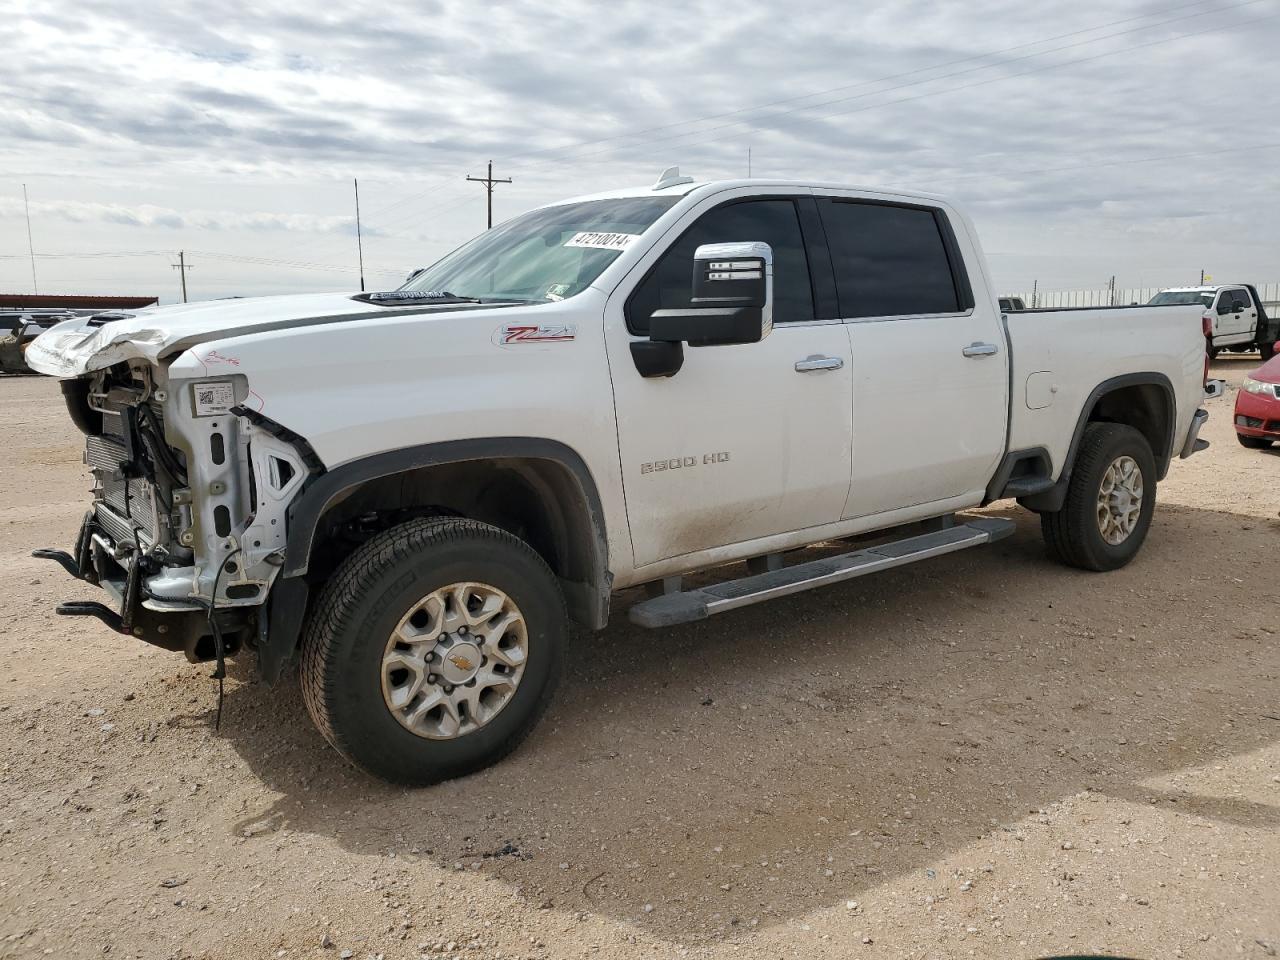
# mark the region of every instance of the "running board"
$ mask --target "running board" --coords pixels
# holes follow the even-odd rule
[[[1008,519],[980,517],[937,531],[836,556],[825,558],[688,591],[670,593],[639,602],[628,610],[630,620],[641,627],[658,628],[696,621],[737,608],[862,576],[1002,539],[1014,533],[1015,523]]]

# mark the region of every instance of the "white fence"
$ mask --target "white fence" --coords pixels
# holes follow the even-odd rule
[[[1051,308],[1144,304],[1166,287],[1144,288],[1109,288],[1069,290],[1041,290],[1006,293],[1000,295],[1021,297],[1028,308],[1036,307]],[[1255,285],[1267,311],[1273,313],[1280,309],[1280,282]]]

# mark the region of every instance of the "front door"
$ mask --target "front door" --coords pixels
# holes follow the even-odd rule
[[[850,482],[851,360],[846,328],[836,320],[817,321],[805,243],[795,200],[789,197],[749,198],[711,199],[691,212],[676,240],[638,265],[639,283],[623,285],[608,302],[606,325],[626,503],[636,566],[838,521]],[[762,240],[772,247],[774,258],[774,328],[759,344],[686,348],[683,367],[674,377],[646,379],[638,375],[629,344],[644,337],[652,310],[690,306],[694,249],[704,243]]]
[[[1218,297],[1218,312],[1217,333],[1214,338],[1216,345],[1246,342],[1252,339],[1256,322],[1256,311],[1249,291],[1243,288],[1229,288],[1220,291]]]
[[[999,311],[986,296],[975,303],[964,264],[979,262],[978,254],[944,209],[851,196],[823,199],[820,208],[830,248],[841,312],[850,332],[854,371],[852,476],[845,516],[854,519],[961,497],[978,500],[1004,452],[1009,404],[1009,359]]]

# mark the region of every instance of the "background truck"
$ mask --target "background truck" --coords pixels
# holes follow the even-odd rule
[[[305,702],[321,732],[343,755],[383,778],[418,785],[478,769],[513,749],[547,705],[566,656],[568,624],[603,629],[615,596],[638,625],[661,628],[983,544],[1012,532],[1012,520],[956,512],[1011,498],[1039,514],[1049,554],[1067,565],[1102,572],[1128,563],[1146,538],[1159,482],[1173,461],[1204,446],[1202,304],[1000,313],[972,223],[954,205],[935,197],[840,186],[756,180],[697,183],[671,169],[656,184],[537,208],[483,234],[393,291],[223,301],[65,321],[30,347],[27,362],[62,381],[97,488],[72,552],[39,551],[108,593],[110,604],[80,601],[58,607],[200,661],[251,650],[267,683],[298,661]],[[847,539],[846,553],[802,547]]]
[[[1228,285],[1172,288],[1160,292],[1149,301],[1150,305],[1200,304],[1204,308],[1202,323],[1209,356],[1213,358],[1222,350],[1242,352],[1257,350],[1265,362],[1275,355],[1277,340],[1280,336],[1280,318],[1269,318],[1255,286],[1247,284],[1226,284]]]

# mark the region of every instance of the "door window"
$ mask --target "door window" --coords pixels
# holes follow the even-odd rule
[[[693,257],[697,247],[708,243],[753,241],[768,243],[773,250],[774,292],[774,323],[781,323],[814,319],[813,296],[807,255],[794,202],[788,199],[769,199],[727,203],[704,214],[667,250],[633,292],[627,303],[627,324],[632,334],[648,333],[650,315],[657,309],[690,308],[692,297]]]
[[[870,202],[834,200],[823,204],[823,217],[836,278],[841,314],[845,318],[951,313],[963,309],[961,293],[948,251],[947,237],[938,219],[941,213],[932,209]]]

